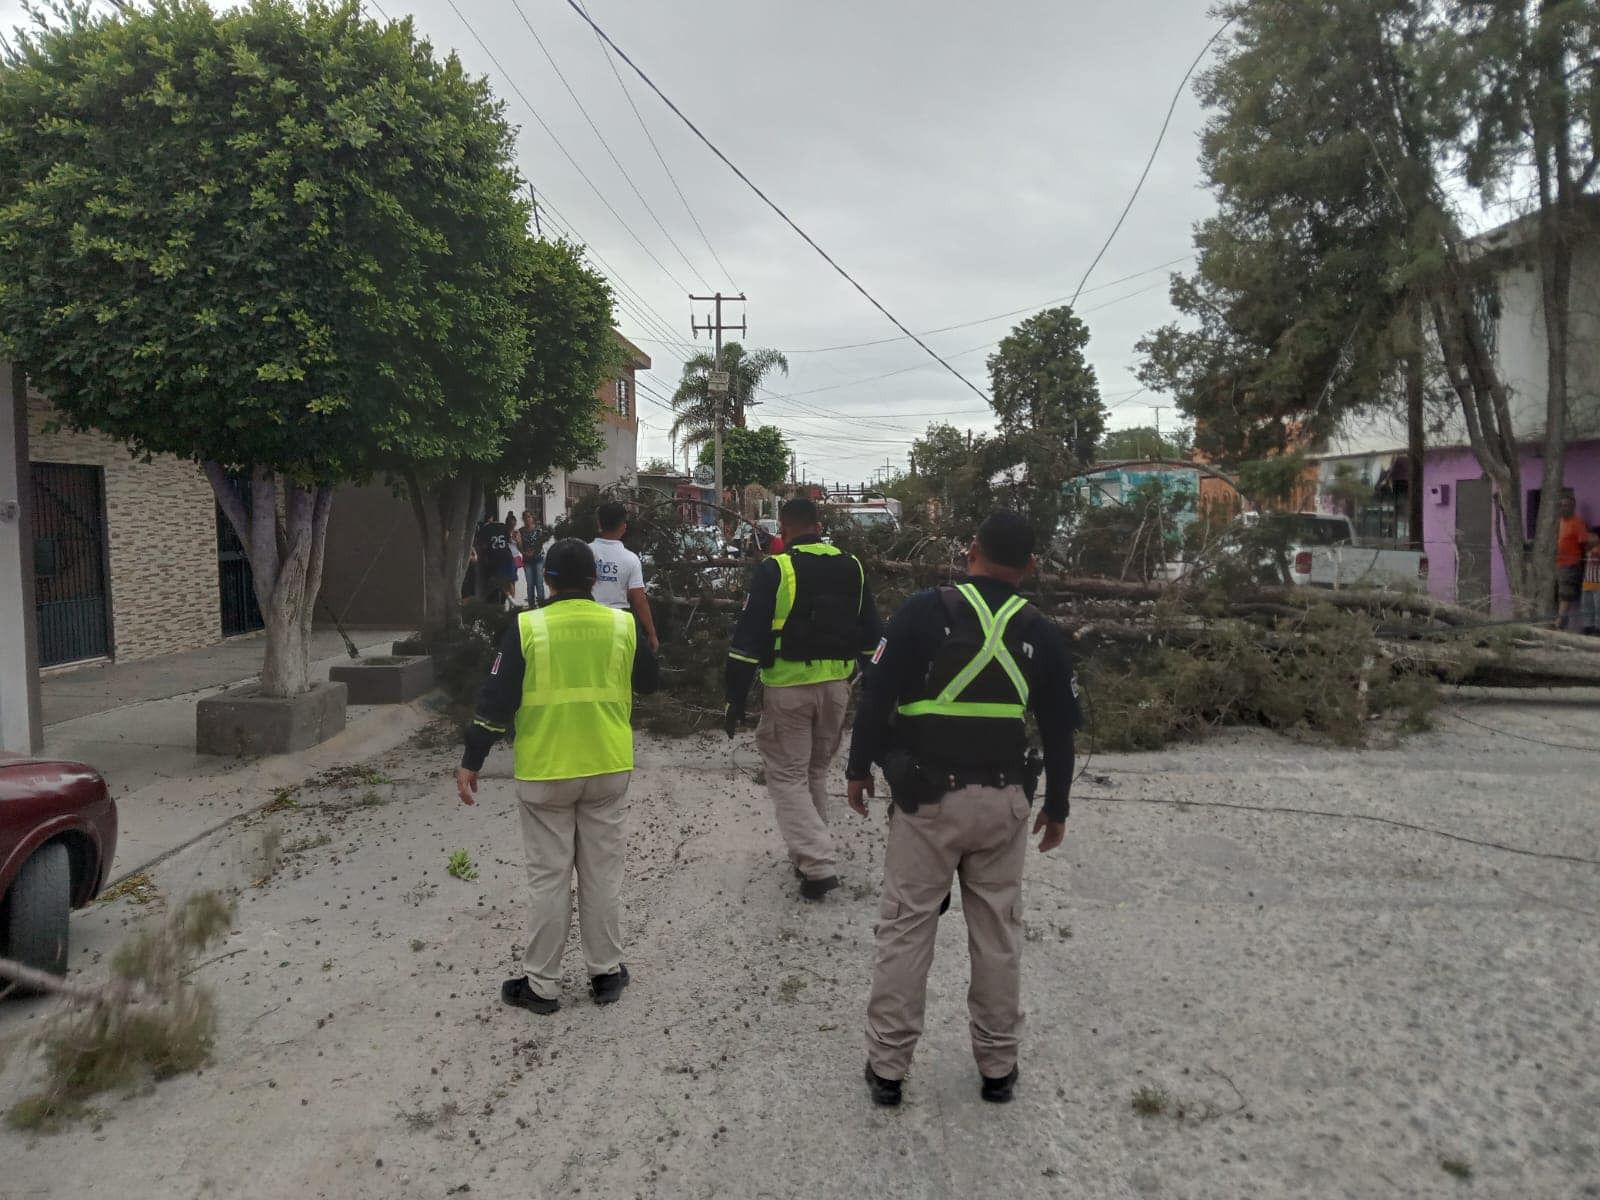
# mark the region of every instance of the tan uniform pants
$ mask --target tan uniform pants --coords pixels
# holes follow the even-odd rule
[[[582,948],[589,976],[615,973],[623,959],[620,941],[621,891],[626,849],[625,802],[631,771],[564,780],[517,783],[533,923],[523,960],[531,990],[548,999],[558,996],[562,958],[571,922],[571,878],[577,867],[577,898]]]
[[[1020,1001],[1020,969],[1022,934],[1021,883],[1028,832],[1029,805],[1021,788],[973,787],[959,789],[912,813],[891,809],[880,918],[876,931],[876,960],[867,1018],[868,1061],[879,1077],[894,1080],[905,1077],[923,1028],[927,977],[933,960],[939,908],[951,886],[952,873],[959,876],[972,967],[968,999],[973,1052],[981,1074],[993,1078],[1007,1076],[1015,1064],[1023,1017]]]
[[[766,688],[757,740],[778,825],[792,862],[807,879],[824,879],[836,875],[835,848],[827,818],[829,770],[841,743],[849,695],[849,682],[843,681]]]

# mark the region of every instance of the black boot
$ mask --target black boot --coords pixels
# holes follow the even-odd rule
[[[1009,1103],[1013,1098],[1015,1085],[1019,1077],[1019,1070],[1015,1065],[1007,1076],[996,1078],[982,1076],[981,1096],[983,1100],[994,1103]]]
[[[621,997],[623,989],[629,984],[630,977],[625,963],[615,972],[605,975],[591,977],[590,983],[592,996],[596,1005],[608,1005],[617,1002]]]
[[[801,881],[800,894],[803,899],[810,900],[819,900],[838,887],[840,883],[836,875],[820,879],[805,878]]]
[[[872,1101],[875,1105],[887,1107],[899,1106],[902,1098],[902,1081],[884,1079],[876,1075],[869,1062],[865,1068],[865,1078]]]
[[[526,976],[505,980],[501,988],[502,1001],[508,1006],[519,1007],[541,1015],[547,1015],[557,1012],[560,1006],[559,999],[542,997],[532,990]]]

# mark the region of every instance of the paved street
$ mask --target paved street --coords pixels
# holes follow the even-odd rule
[[[562,1012],[544,1019],[500,1007],[496,990],[523,943],[522,866],[503,749],[491,756],[482,803],[469,811],[452,800],[447,730],[410,738],[372,757],[378,777],[341,772],[297,791],[294,806],[195,843],[152,873],[161,900],[100,905],[77,920],[75,962],[92,977],[130,926],[197,887],[240,886],[236,927],[196,978],[217,989],[224,1025],[213,1068],[128,1097],[107,1096],[94,1126],[51,1139],[0,1133],[8,1196],[65,1198],[93,1194],[114,1176],[120,1196],[520,1197],[615,1196],[919,1197],[1584,1196],[1598,1178],[1600,1084],[1588,1064],[1600,990],[1595,932],[1600,826],[1592,789],[1600,714],[1589,707],[1475,704],[1448,709],[1437,730],[1392,748],[1349,753],[1244,730],[1159,754],[1095,758],[1080,786],[1064,851],[1028,860],[1025,996],[1029,1017],[1018,1102],[1002,1110],[978,1101],[964,1023],[965,957],[959,902],[940,934],[925,1036],[901,1111],[872,1110],[860,1081],[861,1033],[881,858],[881,824],[839,811],[845,886],[818,907],[797,903],[747,741],[645,739],[632,801],[627,936],[635,982],[614,1010],[588,1003],[577,955],[568,956]],[[272,880],[254,887],[265,821],[277,822],[290,853]],[[6,1005],[0,1035],[29,1029],[41,1005]],[[463,848],[478,866],[475,882],[449,878],[445,860]],[[1323,809],[1338,818],[1208,807],[1212,804]],[[28,1069],[14,1057],[0,1088],[17,1095]],[[1164,1111],[1141,1117],[1132,1106],[1142,1088]],[[260,783],[240,788],[242,801],[271,798]],[[1359,819],[1360,814],[1429,827],[1427,832]],[[1466,1164],[1470,1188],[1443,1168]]]

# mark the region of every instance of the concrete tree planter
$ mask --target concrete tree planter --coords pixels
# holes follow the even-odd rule
[[[200,754],[255,757],[306,750],[342,732],[346,725],[347,688],[341,682],[314,683],[306,693],[286,698],[264,696],[254,682],[198,701],[196,712],[197,750]]]
[[[330,681],[347,687],[349,703],[359,705],[396,704],[408,703],[433,689],[435,676],[433,658],[425,656],[396,656],[338,664],[329,670]]]

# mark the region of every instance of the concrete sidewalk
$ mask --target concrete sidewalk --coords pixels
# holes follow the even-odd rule
[[[262,632],[223,640],[210,646],[128,663],[109,663],[45,672],[41,678],[42,721],[47,728],[78,718],[148,701],[174,698],[244,682],[259,676],[265,642]],[[318,629],[313,634],[311,652],[315,672],[325,677],[326,667],[348,655],[341,637],[332,629]],[[351,630],[351,639],[364,654],[382,647],[385,654],[390,643],[415,631]]]
[[[202,697],[257,677],[264,643],[260,637],[249,637],[133,664],[111,664],[45,676],[41,687],[47,720],[43,753],[84,762],[103,773],[118,804],[121,828],[113,878],[134,871],[270,800],[276,789],[291,786],[331,766],[359,761],[394,748],[434,718],[426,705],[349,707],[345,732],[304,753],[249,760],[197,755],[195,706]],[[329,668],[349,659],[341,639],[332,631],[318,631],[313,646],[313,678],[326,679]],[[362,653],[387,653],[391,643],[407,631],[369,630],[351,634]]]

